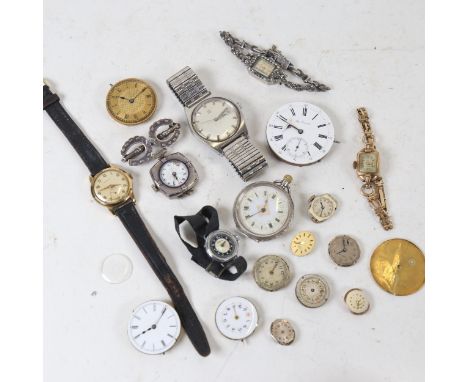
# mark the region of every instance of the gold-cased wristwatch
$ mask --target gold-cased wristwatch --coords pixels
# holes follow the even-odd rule
[[[309,198],[308,211],[309,216],[314,223],[319,223],[323,222],[331,217],[335,212],[337,208],[337,203],[335,199],[329,194],[323,194],[319,195],[314,195]]]
[[[120,206],[129,201],[135,202],[133,191],[133,179],[132,175],[114,165],[111,165],[107,168],[105,168],[93,176],[90,176],[91,188],[91,192],[94,199],[100,204],[108,208],[112,212]]]
[[[384,190],[384,183],[382,178],[379,173],[380,167],[380,157],[379,153],[376,149],[374,137],[369,121],[367,110],[363,107],[357,109],[359,121],[361,123],[364,134],[363,140],[366,146],[357,154],[357,160],[353,162],[353,167],[361,181],[364,183],[361,188],[361,192],[368,200],[375,213],[379,218],[381,224],[385,230],[389,230],[393,228],[393,224],[388,214],[386,198]]]

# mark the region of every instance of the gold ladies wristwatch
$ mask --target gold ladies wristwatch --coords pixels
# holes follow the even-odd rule
[[[374,137],[371,127],[370,127],[368,114],[366,109],[362,107],[357,109],[358,117],[363,129],[364,135],[363,139],[365,146],[357,155],[357,160],[353,162],[353,166],[362,182],[364,183],[361,188],[361,192],[368,200],[375,213],[379,217],[381,224],[385,230],[389,230],[393,228],[393,224],[388,214],[387,205],[384,189],[384,183],[379,171],[380,160],[379,153],[376,149]]]

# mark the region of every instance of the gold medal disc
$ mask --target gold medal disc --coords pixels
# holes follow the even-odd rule
[[[425,257],[422,251],[416,245],[409,241],[404,239],[390,239],[380,244],[375,250],[371,258],[370,265],[371,271],[374,278],[381,288],[394,295],[403,296],[414,293],[420,289],[425,283]]]

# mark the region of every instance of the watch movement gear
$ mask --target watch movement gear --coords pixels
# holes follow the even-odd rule
[[[320,195],[314,195],[309,198],[308,211],[309,216],[313,222],[318,223],[324,222],[334,215],[337,208],[337,203],[335,199],[329,194],[322,194]]]
[[[384,183],[379,171],[380,163],[380,157],[379,153],[376,149],[374,136],[369,121],[369,117],[366,109],[362,107],[357,109],[359,121],[361,123],[364,134],[364,140],[365,146],[357,155],[357,160],[353,162],[353,167],[361,181],[364,183],[361,188],[361,192],[367,199],[376,214],[379,218],[381,224],[385,230],[389,230],[393,228],[393,224],[388,213],[388,208],[384,188]]]
[[[211,95],[191,68],[187,66],[169,78],[167,84],[185,108],[190,127],[195,135],[228,159],[240,177],[246,182],[267,166],[267,161],[261,153],[248,139],[248,132],[243,118],[238,107],[233,102],[226,98]]]
[[[233,209],[234,219],[236,225],[239,230],[248,237],[257,241],[263,241],[272,239],[283,233],[289,226],[292,220],[294,213],[294,207],[290,192],[289,186],[293,178],[289,175],[285,175],[282,180],[278,180],[273,182],[262,181],[253,183],[245,187],[236,198]]]
[[[251,73],[258,78],[269,84],[280,84],[297,91],[326,91],[331,88],[325,85],[313,80],[301,70],[297,68],[273,45],[271,49],[266,50],[250,44],[245,41],[241,41],[225,31],[221,31],[220,35],[226,44],[231,48],[231,52],[243,62]],[[303,84],[293,82],[288,80],[285,71],[289,72],[302,80]]]
[[[165,288],[171,298],[189,338],[200,355],[207,356],[211,353],[208,341],[202,327],[179,282],[166,261],[137,211],[131,190],[131,180],[127,192],[128,198],[117,204],[112,204],[108,206],[112,213],[117,215]],[[43,89],[43,108],[50,116],[67,138],[88,167],[93,177],[91,181],[93,186],[99,184],[96,182],[100,177],[107,178],[106,170],[109,166],[74,122],[61,105],[59,97],[50,91],[49,85],[44,84]],[[110,168],[116,171],[116,175],[122,174],[123,182],[131,179],[130,175],[127,179],[124,171],[114,167]],[[114,180],[108,189],[113,189]],[[103,199],[96,199],[99,203]],[[120,180],[117,175],[116,182]]]
[[[266,255],[257,260],[254,266],[253,273],[256,284],[261,288],[268,291],[276,291],[286,286],[289,282],[291,278],[291,274],[287,261],[281,257],[276,255]]]
[[[238,256],[238,241],[236,236],[227,231],[219,230],[219,222],[217,210],[211,206],[204,206],[197,214],[188,216],[174,216],[175,229],[180,239],[192,255],[191,260],[193,261],[215,277],[229,281],[234,281],[247,269],[247,262],[242,256]],[[180,225],[187,221],[195,233],[197,242],[197,247],[192,246],[189,242],[183,239],[180,232]],[[218,241],[220,238],[223,242]]]
[[[133,78],[129,78],[120,81],[111,87],[107,95],[106,102],[107,109],[111,117],[118,122],[127,125],[135,125],[143,122],[149,119],[155,112],[157,105],[157,97],[155,92],[150,85],[139,79]]]
[[[360,256],[360,248],[356,240],[346,235],[339,235],[329,242],[328,249],[329,254],[332,260],[338,265],[344,267],[350,266],[356,263]]]

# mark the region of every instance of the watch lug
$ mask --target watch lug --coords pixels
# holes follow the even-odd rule
[[[152,188],[155,192],[158,192],[159,191],[159,187],[155,184],[154,185],[153,183]]]

